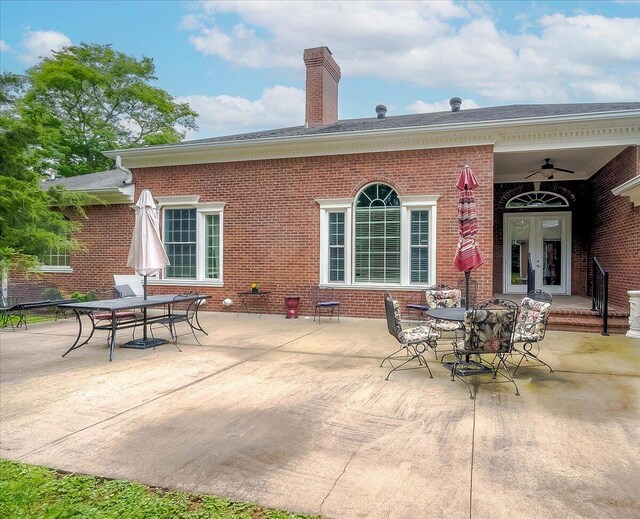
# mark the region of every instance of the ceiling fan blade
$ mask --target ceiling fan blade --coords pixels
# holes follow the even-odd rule
[[[575,171],[561,168],[554,168],[556,171],[569,173],[571,174],[575,173]]]
[[[554,179],[554,175],[552,173],[548,178],[547,176],[547,180],[552,180]]]
[[[527,179],[539,173],[541,170],[539,170],[539,169],[535,171],[529,175],[524,178]]]

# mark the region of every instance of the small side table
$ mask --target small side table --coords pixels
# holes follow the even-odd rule
[[[259,318],[264,312],[265,309],[267,314],[271,314],[268,302],[268,300],[270,293],[269,291],[260,291],[256,292],[252,291],[246,291],[244,292],[238,292],[237,294],[240,299],[242,307],[246,313],[250,313],[247,303],[248,300],[252,299],[256,300],[257,304],[257,308],[259,311]],[[237,315],[239,315],[240,311],[239,309]]]
[[[299,316],[298,310],[300,302],[301,296],[285,296],[284,298],[285,304],[287,308],[286,317],[288,319],[297,319]]]

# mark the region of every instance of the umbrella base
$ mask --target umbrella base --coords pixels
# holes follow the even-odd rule
[[[148,338],[146,339],[138,339],[130,341],[122,345],[121,348],[142,349],[146,349],[156,347],[156,346],[169,343],[169,341],[165,339],[157,338]]]

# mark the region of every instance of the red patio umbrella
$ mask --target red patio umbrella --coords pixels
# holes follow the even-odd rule
[[[483,264],[483,257],[476,240],[476,236],[478,228],[477,223],[477,214],[473,191],[478,185],[478,183],[473,172],[469,166],[465,165],[455,186],[461,191],[458,204],[459,236],[454,262],[454,266],[460,271],[465,271],[465,295],[466,307],[468,310],[469,304],[469,282],[471,270],[477,268]]]

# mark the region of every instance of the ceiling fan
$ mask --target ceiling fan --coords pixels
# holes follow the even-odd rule
[[[573,174],[575,171],[562,168],[558,168],[554,166],[554,164],[550,163],[551,158],[545,158],[545,163],[541,165],[538,169],[534,170],[532,173],[524,178],[527,179],[539,173],[540,173],[546,178],[550,180],[554,179],[553,171],[563,172]],[[546,173],[546,172],[549,172],[548,177]]]

